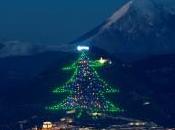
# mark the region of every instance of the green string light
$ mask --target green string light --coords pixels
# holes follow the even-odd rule
[[[54,111],[58,111],[65,110],[65,111],[74,110],[78,111],[78,117],[82,117],[81,116],[83,112],[90,113],[99,112],[97,113],[120,112],[122,111],[119,106],[117,106],[110,102],[105,96],[105,94],[112,93],[117,93],[120,91],[110,86],[101,78],[100,77],[95,69],[96,68],[104,66],[105,64],[100,63],[98,60],[94,61],[90,61],[86,52],[82,50],[82,52],[77,61],[76,61],[71,65],[67,67],[64,67],[63,70],[74,70],[74,72],[70,79],[62,86],[56,87],[53,91],[53,93],[57,94],[66,93],[68,94],[67,98],[65,99],[60,103],[47,107],[48,110]]]

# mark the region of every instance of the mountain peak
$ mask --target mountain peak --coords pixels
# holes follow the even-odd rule
[[[175,32],[174,34],[175,26],[175,13],[173,13],[175,9],[175,1],[173,0],[131,0],[124,5],[118,10],[109,18],[101,25],[76,40],[79,42],[86,41],[90,41],[91,45],[104,50],[109,53],[118,58],[128,60],[133,60],[145,58],[153,55],[174,54],[175,50],[175,45],[173,44],[175,41]]]
[[[125,15],[125,14],[129,9],[133,3],[133,1],[132,0],[127,3],[121,8],[112,15],[107,21],[107,23],[103,26],[103,30],[104,29],[109,27],[123,16]]]

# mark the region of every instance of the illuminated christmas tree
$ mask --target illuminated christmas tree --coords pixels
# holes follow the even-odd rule
[[[80,53],[80,55],[77,61],[70,66],[68,67],[63,68],[64,71],[73,70],[74,72],[71,78],[62,86],[58,87],[53,90],[53,93],[58,94],[64,94],[68,96],[61,102],[48,107],[46,108],[52,111],[58,111],[62,110],[69,111],[74,110],[78,115],[80,117],[82,113],[86,113],[92,115],[96,115],[99,113],[106,113],[104,114],[116,112],[115,113],[122,111],[121,110],[118,106],[117,106],[112,103],[106,98],[106,94],[113,93],[117,93],[120,91],[117,89],[115,89],[110,86],[102,79],[101,79],[96,70],[97,67],[101,67],[110,62],[107,62],[109,61],[102,58],[99,60],[91,61],[88,56],[88,52],[89,48],[87,47],[80,47],[79,45],[78,49]]]

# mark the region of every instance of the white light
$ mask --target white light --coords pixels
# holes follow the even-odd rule
[[[112,64],[112,61],[110,59],[109,64]]]
[[[83,51],[84,50],[89,51],[89,46],[77,46],[77,50],[79,51]]]
[[[72,114],[76,112],[75,110],[73,110],[65,112],[68,114]]]
[[[102,65],[103,64],[107,62],[109,60],[104,59],[101,57],[99,61]]]
[[[101,116],[103,114],[95,112],[91,114],[93,115],[91,116]]]
[[[47,129],[52,128],[52,123],[50,122],[43,122],[43,129]]]
[[[135,124],[132,122],[128,124],[131,125],[133,126]]]
[[[146,102],[142,105],[150,105],[150,102]]]

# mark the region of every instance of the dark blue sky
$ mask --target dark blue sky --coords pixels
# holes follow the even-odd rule
[[[55,44],[64,42],[68,42],[76,38],[86,32],[97,26],[113,13],[117,8],[127,0],[0,0],[0,40],[16,40],[29,42],[36,43],[48,43]]]

